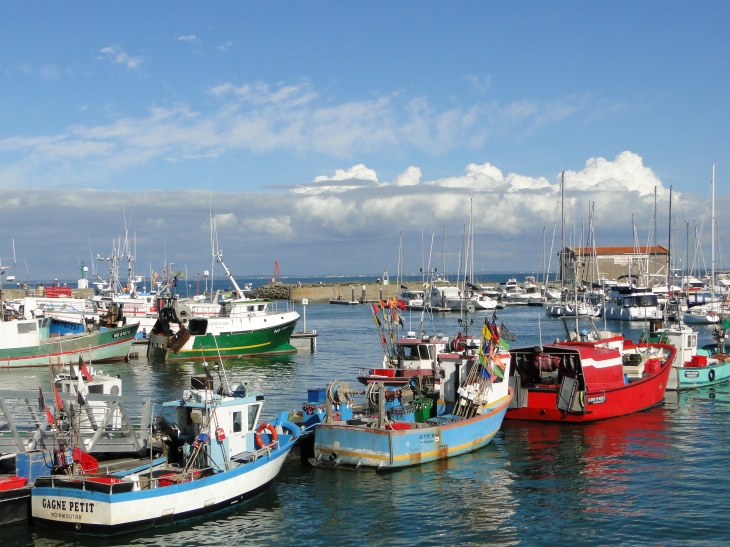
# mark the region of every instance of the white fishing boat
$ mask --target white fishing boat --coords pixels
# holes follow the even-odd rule
[[[181,399],[163,404],[164,409],[175,413],[175,425],[163,419],[157,423],[168,445],[166,462],[161,466],[149,467],[124,476],[97,473],[43,477],[37,478],[31,496],[32,522],[58,531],[97,536],[109,536],[125,532],[174,524],[235,506],[239,502],[255,497],[271,485],[299,435],[301,429],[287,420],[287,413],[280,413],[275,423],[259,423],[265,395],[258,393],[247,393],[243,383],[232,391],[224,380],[219,394],[213,391],[212,381],[203,380],[202,384],[183,391]]]

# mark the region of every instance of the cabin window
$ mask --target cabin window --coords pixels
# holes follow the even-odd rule
[[[17,324],[18,334],[23,334],[33,332],[37,331],[36,330],[36,324],[37,323],[34,322],[30,323],[19,323]]]
[[[687,344],[689,348],[692,348],[696,347],[696,335],[694,334],[690,334],[689,336],[688,334]]]
[[[400,346],[400,352],[404,360],[409,360],[418,359],[418,350],[417,346]]]
[[[98,394],[103,394],[103,385],[95,384],[97,385],[89,385],[88,388],[89,393]]]
[[[427,346],[423,345],[420,345],[422,346],[419,346],[420,358],[426,360],[430,359]]]
[[[251,305],[247,306],[247,311],[250,312],[254,311],[255,307],[256,306],[249,306]]]
[[[258,311],[264,311],[265,307],[265,305],[261,304],[263,305],[258,305]]]
[[[261,405],[257,404],[248,406],[248,430],[250,431],[254,430],[258,415]]]
[[[238,412],[234,412],[232,413],[233,417],[233,432],[236,433],[241,432],[242,426],[242,418],[241,414],[242,414],[239,410]]]

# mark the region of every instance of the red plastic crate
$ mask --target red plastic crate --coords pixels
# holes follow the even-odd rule
[[[0,479],[0,491],[13,490],[11,489],[20,488],[26,485],[28,479],[24,477],[13,476]]]

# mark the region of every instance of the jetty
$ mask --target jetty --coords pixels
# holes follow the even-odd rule
[[[361,303],[373,302],[378,300],[391,298],[400,293],[400,287],[396,285],[386,285],[375,283],[314,283],[304,284],[300,283],[288,284],[280,282],[275,282],[256,288],[247,295],[250,298],[263,298],[288,300],[296,302],[306,299],[310,302],[323,303],[333,301],[357,301]]]

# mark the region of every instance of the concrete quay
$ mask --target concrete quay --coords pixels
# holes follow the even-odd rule
[[[328,302],[332,300],[356,300],[362,302],[374,301],[393,297],[400,293],[400,288],[395,284],[384,285],[376,283],[366,283],[362,284],[346,283],[290,285],[279,283],[260,286],[252,292],[249,297],[277,299],[285,299],[300,304],[302,299],[306,299],[310,302]],[[417,288],[420,284],[411,283],[412,288]]]

